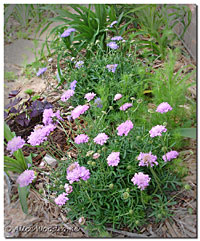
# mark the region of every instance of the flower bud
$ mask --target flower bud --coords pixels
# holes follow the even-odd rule
[[[39,193],[42,194],[43,193],[43,189],[39,189]]]
[[[64,189],[64,187],[65,186],[61,185],[59,187],[60,190]]]
[[[135,97],[132,97],[129,99],[134,100],[135,100]]]
[[[163,126],[167,126],[167,122],[165,122],[164,121]]]
[[[106,111],[102,111],[103,114],[107,114]]]
[[[136,225],[139,225],[140,222],[137,220],[135,222]]]
[[[113,106],[109,106],[110,110],[113,110]]]
[[[93,151],[88,151],[86,155],[86,157],[90,156],[95,152]]]
[[[126,199],[130,198],[129,197],[129,193],[128,192],[124,192],[123,194],[123,198]]]
[[[162,147],[161,151],[162,150],[165,154],[167,151],[167,147]]]
[[[129,211],[130,216],[131,215],[135,212],[131,209]]]
[[[90,165],[92,164],[92,161],[88,161],[87,164]]]
[[[190,190],[191,188],[192,187],[188,184],[187,184],[183,187],[187,190]]]
[[[136,139],[138,141],[142,138],[139,136],[137,136]]]
[[[92,162],[91,164],[92,166],[96,166],[96,162]]]
[[[113,189],[114,188],[114,184],[111,183],[109,186],[110,189]]]
[[[126,192],[130,192],[130,189],[128,188],[127,187]]]
[[[161,219],[162,217],[161,213],[160,215],[159,213],[157,216],[158,219]]]
[[[84,225],[85,223],[85,218],[84,217],[80,217],[78,221],[80,225]]]
[[[139,104],[143,102],[143,100],[142,99],[138,99],[137,102]]]
[[[154,113],[154,110],[152,109],[148,109],[149,114],[150,113]]]
[[[131,169],[131,165],[128,165],[127,168],[129,171]]]
[[[98,153],[94,153],[93,155],[93,159],[98,159],[100,156],[100,154]]]

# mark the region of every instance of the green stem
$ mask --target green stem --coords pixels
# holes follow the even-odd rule
[[[150,169],[150,170],[152,174],[153,175],[156,182],[161,193],[163,194],[163,192],[161,188],[159,183],[160,181],[156,174],[152,168],[151,166]]]

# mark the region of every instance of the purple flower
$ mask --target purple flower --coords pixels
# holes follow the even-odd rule
[[[70,88],[71,90],[75,90],[77,81],[75,79],[72,83],[71,81]]]
[[[90,174],[89,170],[82,166],[82,167],[77,163],[79,162],[74,162],[74,163],[70,165],[67,169],[67,174],[66,178],[70,183],[71,184],[76,181],[78,182],[81,179],[85,181],[90,178]]]
[[[78,69],[82,67],[83,67],[84,63],[84,61],[79,61],[75,64],[75,68],[79,68]]]
[[[7,147],[7,151],[8,149],[11,153],[11,154],[24,146],[25,142],[26,141],[19,136],[17,138],[16,136],[14,137],[9,142],[8,140]]]
[[[165,162],[170,161],[173,159],[176,159],[179,154],[177,151],[171,151],[162,156],[162,158]]]
[[[109,166],[117,166],[118,165],[120,161],[120,157],[118,156],[120,156],[120,152],[112,152],[107,158],[107,162]]]
[[[75,119],[77,118],[82,114],[89,109],[89,106],[87,105],[80,105],[76,107],[71,113],[72,118]]]
[[[131,103],[126,103],[120,107],[120,110],[124,111],[133,106],[132,105]]]
[[[88,102],[92,100],[96,95],[96,94],[92,92],[93,93],[87,93],[84,98],[88,100]]]
[[[149,185],[149,181],[152,179],[148,176],[150,175],[146,175],[141,172],[137,173],[135,173],[134,177],[130,180],[135,184],[133,185],[137,185],[139,189],[143,190]]]
[[[66,102],[69,98],[73,96],[75,92],[73,91],[75,90],[70,89],[66,91],[65,91],[61,97],[61,100],[64,102]]]
[[[73,28],[70,28],[66,30],[61,34],[61,37],[67,37],[72,33],[70,32],[74,32],[77,30]]]
[[[90,177],[90,173],[88,169],[87,169],[83,166],[81,166],[80,169],[80,178],[85,181],[89,179]]]
[[[106,69],[107,67],[109,72],[113,72],[114,73],[115,72],[118,65],[119,64],[109,64],[111,65],[107,65],[106,67]]]
[[[96,144],[102,145],[107,142],[107,140],[110,138],[104,133],[100,133],[93,139]]]
[[[82,134],[78,135],[75,139],[75,142],[76,144],[87,143],[89,139],[89,137],[88,136],[84,134]]]
[[[118,93],[118,94],[115,95],[114,100],[116,101],[122,98],[122,95]]]
[[[164,127],[166,126],[159,125],[157,125],[153,127],[152,128],[149,132],[150,133],[150,137],[152,137],[152,138],[156,136],[162,136],[162,132],[166,132],[168,130]]]
[[[119,47],[115,42],[111,42],[106,45],[112,49],[118,49]]]
[[[42,126],[44,125],[39,125],[35,126],[34,130],[28,138],[28,143],[32,145],[33,146],[39,145],[43,142],[47,140],[47,136],[56,128],[56,126],[52,124],[48,124],[50,125]]]
[[[46,72],[47,68],[47,67],[43,68],[40,68],[36,75],[39,76],[45,72]]]
[[[18,177],[16,182],[18,183],[20,187],[24,187],[29,185],[35,178],[36,177],[34,171],[32,170],[26,170],[22,173],[21,173],[19,177]]]
[[[73,187],[70,185],[66,183],[64,187],[67,194],[71,193],[73,191]]]
[[[102,108],[103,107],[102,102],[103,101],[99,98],[96,98],[94,102],[97,106],[98,108]]]
[[[162,114],[172,110],[172,107],[166,102],[161,103],[157,108],[156,111],[157,112],[163,113]]]
[[[115,25],[117,22],[118,21],[114,21],[110,24],[109,28],[110,26],[112,29],[113,25]]]
[[[157,160],[157,156],[153,155],[152,154],[151,152],[147,153],[143,153],[141,151],[137,159],[140,160],[139,165],[140,166],[149,166],[149,164],[152,168],[154,165],[154,164],[158,165],[158,162],[155,160]]]
[[[121,124],[117,127],[117,131],[118,131],[117,135],[122,136],[124,134],[126,136],[127,136],[129,132],[133,127],[133,123],[129,120],[127,120],[127,121]]]
[[[54,114],[52,109],[45,109],[43,113],[43,121],[44,125],[52,124],[53,120],[52,118],[56,117],[58,119],[63,121],[62,117],[60,115],[60,110],[59,110],[55,113]]]
[[[67,193],[64,192],[61,194],[56,198],[55,199],[55,203],[60,206],[64,205],[67,201],[68,200],[70,199],[67,197],[66,198],[67,194]]]
[[[123,40],[123,37],[119,36],[114,36],[116,37],[112,37],[111,40],[114,41],[118,41]]]

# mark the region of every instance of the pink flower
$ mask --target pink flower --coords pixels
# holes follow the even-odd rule
[[[146,175],[141,172],[137,173],[135,173],[134,177],[130,180],[135,184],[133,185],[137,185],[139,189],[143,190],[149,185],[149,181],[152,179],[148,176],[150,175]]]
[[[127,136],[129,132],[133,127],[133,123],[129,120],[127,120],[127,121],[121,124],[117,127],[118,132],[117,135],[122,136],[124,134],[126,136]]]
[[[170,161],[173,159],[176,159],[179,154],[177,151],[171,151],[162,156],[162,158],[165,162]]]
[[[55,199],[55,203],[60,206],[64,205],[65,204],[68,199],[69,201],[69,198],[65,196],[67,196],[67,193],[64,192],[61,194],[56,198]]]
[[[18,183],[20,187],[24,187],[29,185],[35,178],[36,177],[34,171],[32,170],[26,170],[22,173],[21,173],[19,177],[18,177],[16,182]]]
[[[84,217],[80,217],[78,221],[80,225],[84,225],[85,223],[85,218]]]
[[[17,136],[13,137],[9,142],[8,140],[7,147],[7,151],[8,149],[11,153],[11,154],[24,146],[25,142],[24,138],[23,140],[20,136],[16,137]]]
[[[118,165],[120,161],[120,157],[118,156],[120,156],[120,152],[112,152],[107,158],[107,162],[109,166],[117,166]]]
[[[109,64],[111,65],[106,65],[106,69],[107,68],[109,72],[113,72],[114,73],[115,72],[118,65],[119,64]]]
[[[155,160],[157,160],[157,156],[151,154],[151,152],[147,153],[143,153],[141,152],[138,157],[137,159],[140,160],[139,165],[140,166],[149,166],[149,164],[152,168],[154,165],[154,164],[158,165],[158,162]]]
[[[73,191],[73,187],[70,185],[66,183],[64,187],[67,194],[71,193]]]
[[[166,132],[168,130],[164,127],[166,126],[159,125],[152,127],[152,129],[148,132],[150,133],[150,137],[152,137],[152,138],[156,136],[162,136],[162,132]]]
[[[84,167],[79,165],[78,162],[74,162],[74,163],[70,165],[67,169],[67,174],[66,178],[70,183],[71,184],[76,181],[80,181],[80,179],[85,180],[89,179],[90,178],[90,174],[89,170]]]
[[[161,103],[157,108],[156,111],[157,112],[163,113],[162,114],[172,110],[172,107],[166,102]]]
[[[118,93],[118,94],[115,95],[114,100],[116,101],[122,98],[122,95]]]
[[[126,103],[120,107],[120,110],[124,111],[133,106],[132,105],[131,103]]]
[[[109,138],[105,133],[100,133],[93,139],[94,141],[94,142],[100,145],[104,145],[102,144],[106,143]]]
[[[93,159],[98,159],[100,156],[100,154],[98,153],[94,153],[93,155]]]
[[[75,139],[75,142],[76,144],[87,143],[89,139],[89,137],[88,136],[84,134],[82,134],[78,135]]]
[[[84,98],[88,100],[88,102],[92,100],[96,95],[96,94],[92,92],[93,93],[87,93]]]
[[[81,105],[77,106],[72,112],[71,115],[73,119],[76,119],[77,118],[87,110],[89,109],[89,106],[87,105]]]
[[[61,116],[60,115],[60,110],[59,110],[55,113],[54,114],[52,109],[45,109],[43,113],[43,121],[44,125],[52,124],[53,120],[52,118],[56,117],[57,119],[62,120],[63,120]]]
[[[69,98],[73,96],[75,92],[73,91],[75,90],[70,89],[66,91],[65,91],[63,95],[61,96],[61,100],[64,102],[66,102]]]

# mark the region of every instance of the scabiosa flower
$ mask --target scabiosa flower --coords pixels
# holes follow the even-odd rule
[[[64,192],[61,194],[56,198],[55,199],[55,203],[60,206],[64,205],[67,201],[68,200],[70,199],[67,197],[66,198],[67,194],[67,193]]]
[[[127,120],[127,121],[121,124],[117,127],[117,131],[118,131],[117,135],[122,136],[124,134],[126,136],[127,136],[129,132],[133,127],[133,123],[129,120]]]
[[[57,119],[62,120],[63,120],[61,116],[60,115],[60,110],[59,110],[55,113],[54,114],[52,109],[45,109],[43,113],[43,121],[44,125],[52,124],[53,120],[52,118],[56,117]]]
[[[140,161],[139,164],[139,166],[149,166],[149,164],[152,168],[154,165],[154,164],[158,165],[158,162],[155,160],[157,160],[157,156],[153,155],[152,154],[151,152],[147,153],[143,153],[141,151],[137,159]]]
[[[71,184],[76,181],[80,181],[80,179],[85,180],[85,181],[90,178],[90,174],[89,170],[82,166],[81,168],[79,164],[77,163],[79,162],[74,162],[74,163],[70,165],[67,169],[67,174],[66,179],[69,180],[70,185]]]
[[[112,49],[118,49],[119,47],[115,42],[111,42],[106,45]]]
[[[107,158],[107,162],[109,166],[117,166],[118,165],[120,161],[120,157],[118,156],[120,156],[120,152],[112,152]]]
[[[170,161],[173,159],[176,159],[179,154],[177,151],[171,151],[162,156],[162,158],[165,162]]]
[[[93,93],[87,93],[84,98],[88,100],[88,102],[92,100],[96,95],[96,94],[92,92]]]
[[[98,153],[94,153],[93,155],[93,159],[98,159],[100,156],[100,154]]]
[[[75,90],[77,82],[75,79],[74,81],[70,83],[70,88],[71,90]]]
[[[62,39],[63,37],[67,37],[72,33],[70,32],[74,32],[77,30],[73,28],[70,28],[66,30],[61,34]]]
[[[124,111],[131,107],[132,107],[132,103],[126,103],[120,107],[120,110]]]
[[[114,21],[110,24],[109,28],[110,26],[112,29],[113,25],[115,25],[117,22],[118,21]]]
[[[114,41],[118,41],[123,40],[123,37],[119,36],[114,36],[116,37],[112,37],[111,40]]]
[[[149,132],[150,133],[150,137],[152,137],[152,138],[156,136],[162,136],[162,132],[166,132],[168,130],[164,127],[166,126],[159,125],[157,125],[153,127],[152,128]]]
[[[118,93],[118,94],[115,95],[114,100],[116,101],[122,98],[122,95]]]
[[[98,108],[102,108],[103,107],[102,102],[103,101],[99,98],[96,98],[94,102],[97,106]]]
[[[75,64],[75,68],[79,68],[83,67],[84,63],[84,61],[79,61]]]
[[[134,177],[130,180],[135,184],[133,185],[137,185],[139,189],[143,190],[149,185],[149,181],[152,179],[148,176],[150,175],[146,175],[141,172],[137,173],[135,173]]]
[[[25,142],[24,138],[23,140],[20,136],[16,137],[17,136],[13,137],[9,142],[8,140],[7,147],[7,151],[8,149],[11,153],[11,154],[24,146]]]
[[[102,145],[107,142],[107,140],[110,138],[104,133],[100,133],[93,139],[96,144]]]
[[[73,187],[70,185],[66,183],[64,186],[65,190],[67,194],[71,193],[73,191]]]
[[[89,137],[88,136],[84,134],[82,134],[78,135],[75,139],[75,142],[76,144],[87,143],[89,139]]]
[[[91,156],[94,152],[95,151],[91,150],[87,152],[86,157]]]
[[[71,113],[72,118],[75,119],[77,118],[87,110],[89,109],[89,106],[87,105],[80,105],[76,107]]]
[[[156,112],[160,112],[162,114],[172,110],[172,107],[166,102],[161,103],[158,107],[157,106]]]
[[[109,64],[111,65],[106,65],[106,69],[107,68],[109,72],[113,72],[114,73],[115,72],[118,65],[119,64]]]
[[[29,185],[35,178],[36,177],[34,171],[32,170],[26,170],[22,173],[21,173],[19,177],[18,177],[16,182],[18,183],[20,187],[24,187]]]
[[[66,102],[69,98],[73,96],[75,92],[73,91],[75,90],[70,89],[66,91],[65,91],[63,95],[61,96],[61,100],[64,102]]]
[[[39,76],[45,72],[46,72],[47,68],[47,67],[43,68],[40,68],[36,75]]]

